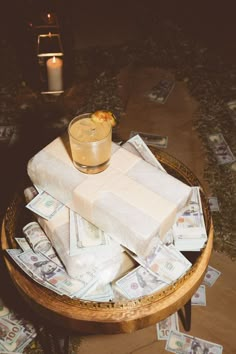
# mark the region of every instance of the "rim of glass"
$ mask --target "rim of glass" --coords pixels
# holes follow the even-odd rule
[[[111,132],[112,130],[112,126],[110,123],[110,128],[107,134],[102,139],[88,142],[81,141],[79,140],[71,134],[70,129],[75,120],[79,120],[85,118],[90,118],[92,113],[84,113],[79,115],[78,115],[73,118],[70,122],[68,126],[68,132],[71,137],[76,140],[83,144],[91,144],[101,142],[107,138]]]

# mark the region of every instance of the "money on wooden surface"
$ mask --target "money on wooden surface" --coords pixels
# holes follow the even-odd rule
[[[25,251],[31,248],[30,244],[28,242],[25,238],[19,238],[15,237],[15,239],[17,243],[23,251]]]
[[[191,300],[191,304],[194,305],[202,306],[206,306],[206,296],[205,285],[200,285],[200,286],[193,296],[192,296]]]
[[[211,212],[219,212],[220,210],[218,201],[217,197],[210,197],[208,198],[209,204],[209,205]]]
[[[172,330],[179,331],[178,314],[177,312],[164,319],[156,324],[158,341],[159,340],[167,340],[170,332]]]
[[[217,160],[219,164],[226,164],[235,161],[235,157],[232,152],[230,148],[225,140],[223,135],[220,133],[216,133],[218,134],[212,134],[208,136],[208,139],[211,145]]]
[[[208,265],[207,270],[205,276],[203,280],[203,284],[204,284],[210,287],[214,285],[214,284],[221,274],[221,272],[214,268]]]
[[[147,95],[147,96],[151,101],[159,103],[164,104],[172,91],[175,85],[175,81],[171,79],[162,79],[153,87],[152,88]]]
[[[159,277],[152,274],[145,268],[141,266],[139,266],[132,271],[128,273],[123,277],[116,281],[116,285],[125,296],[126,298],[130,299],[134,299],[142,296],[149,295],[167,286],[167,283],[163,282]]]
[[[60,202],[51,196],[46,192],[42,191],[34,197],[26,206],[26,207],[34,213],[48,220],[52,219],[53,217],[64,205]]]
[[[1,317],[0,320],[0,334],[1,332],[0,341],[0,353],[4,350],[9,351],[16,349],[16,342],[20,335],[22,331],[22,327],[15,323],[5,318]]]
[[[136,131],[131,131],[130,134],[129,138],[131,138],[136,135],[138,135],[143,139],[146,144],[154,147],[161,148],[167,148],[168,141],[168,137],[166,136],[162,136],[154,134],[142,132]]]
[[[8,321],[13,325],[19,326],[21,328],[19,336],[15,338],[15,340],[10,343],[9,343],[8,339],[6,342],[7,337],[1,339],[4,341],[4,345],[0,344],[0,351],[2,353],[11,353],[23,352],[24,348],[31,342],[36,335],[36,331],[33,325],[27,320],[21,316],[9,309],[4,303],[0,297],[0,321],[1,323],[1,319],[7,320]],[[5,350],[7,346],[8,351],[5,351]],[[1,347],[3,348],[3,346],[5,347],[4,351]],[[1,325],[0,323],[0,327],[1,329]]]
[[[221,345],[214,343],[198,338],[189,335],[176,331],[171,330],[169,336],[167,340],[165,349],[168,351],[175,353],[181,354],[198,353],[207,353],[222,354],[223,350],[223,349],[222,345]]]
[[[81,298],[81,299],[86,300],[102,302],[107,302],[112,300],[114,296],[113,291],[111,284],[107,284],[101,285],[96,286],[96,283],[95,286],[91,287]]]

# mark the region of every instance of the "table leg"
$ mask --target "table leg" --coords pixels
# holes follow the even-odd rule
[[[183,326],[185,330],[186,331],[190,331],[191,327],[191,298],[184,306],[184,312],[183,309],[178,310],[178,313]]]

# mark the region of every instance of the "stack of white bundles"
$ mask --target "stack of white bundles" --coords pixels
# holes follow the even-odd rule
[[[113,143],[112,146],[113,150],[109,166],[105,171],[95,175],[87,175],[82,173],[75,168],[71,160],[68,136],[57,138],[33,157],[28,164],[28,174],[32,182],[87,220],[108,234],[120,244],[139,255],[146,256],[155,245],[158,238],[162,238],[174,223],[178,211],[185,206],[191,196],[191,187],[145,161],[141,157],[137,156]]]
[[[197,251],[201,250],[204,246],[207,240],[207,233],[205,225],[204,218],[201,201],[200,192],[200,188],[196,186],[197,187],[192,187],[193,192],[190,200],[187,204],[181,211],[177,213],[176,220],[172,228],[173,232],[174,242],[176,248],[181,251]]]
[[[132,259],[117,242],[107,235],[103,235],[104,242],[89,247],[88,243],[79,248],[76,231],[72,227],[77,225],[71,220],[70,215],[72,212],[67,206],[59,207],[56,213],[53,212],[53,217],[47,219],[41,216],[44,204],[47,204],[47,193],[39,190],[39,194],[35,193],[34,187],[29,187],[24,190],[28,208],[33,211],[38,222],[52,244],[70,277],[75,279],[79,279],[80,275],[91,268],[96,269],[99,274],[98,282],[101,284],[106,284],[114,280],[133,268],[135,263]],[[100,231],[93,224],[90,227],[95,238]],[[79,230],[79,234],[83,234],[84,225],[81,225],[81,229]],[[51,205],[53,200],[49,195]],[[85,232],[89,231],[87,226]],[[88,240],[89,235],[86,236]]]

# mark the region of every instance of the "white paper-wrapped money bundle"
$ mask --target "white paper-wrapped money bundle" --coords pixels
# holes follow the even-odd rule
[[[191,188],[177,179],[158,169],[141,158],[118,146],[113,143],[113,151],[109,167],[104,171],[96,175],[87,175],[82,173],[75,168],[71,160],[69,147],[67,139],[59,137],[34,156],[28,163],[28,174],[33,183],[71,209],[110,235],[122,245],[139,255],[146,255],[155,244],[155,239],[163,236],[173,224],[177,213],[188,201],[191,193]]]

